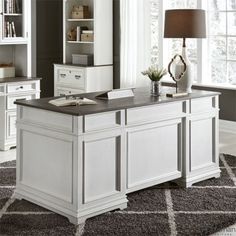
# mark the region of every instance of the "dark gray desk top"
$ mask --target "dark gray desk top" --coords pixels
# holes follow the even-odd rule
[[[187,96],[178,98],[167,98],[165,94],[168,92],[174,93],[175,89],[166,87],[163,92],[164,94],[160,97],[154,97],[150,96],[150,88],[140,88],[134,90],[135,97],[118,99],[108,101],[104,100],[99,100],[95,98],[95,97],[103,92],[82,94],[78,95],[80,97],[84,97],[95,100],[99,104],[95,105],[76,106],[58,107],[47,103],[54,98],[48,98],[38,99],[26,101],[24,100],[14,102],[18,105],[26,106],[34,108],[40,109],[72,115],[76,116],[80,116],[98,113],[111,111],[115,110],[119,110],[136,107],[146,106],[150,105],[167,103],[177,101],[188,100],[198,98],[211,96],[220,95],[220,93],[214,92],[195,90]]]
[[[37,80],[41,80],[41,78],[31,77],[16,77],[12,78],[0,78],[0,84],[3,83],[11,83],[24,82]]]

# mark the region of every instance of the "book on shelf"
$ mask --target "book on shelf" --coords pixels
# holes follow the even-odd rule
[[[16,13],[21,13],[21,9],[20,0],[15,0],[15,5]]]
[[[10,22],[6,22],[6,27],[5,25],[6,29],[6,37],[10,37]]]
[[[16,33],[15,26],[14,22],[11,23],[12,33],[12,37],[16,37]]]
[[[21,13],[21,1],[23,0],[4,0],[4,6],[5,4],[4,11],[7,14],[15,14],[19,13],[17,14]]]
[[[5,34],[5,36],[8,37],[16,37],[16,33],[15,26],[14,22],[9,22],[8,20],[5,25],[5,30],[4,28]]]
[[[76,34],[76,40],[79,41],[81,41],[81,35],[83,30],[87,30],[88,28],[85,26],[77,26],[76,31],[77,36]]]
[[[12,24],[10,22],[9,24],[9,37],[13,37],[12,28]]]

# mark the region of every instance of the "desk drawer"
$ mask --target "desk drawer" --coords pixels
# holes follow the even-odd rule
[[[85,91],[83,90],[78,89],[62,88],[57,88],[56,91],[55,96],[69,95],[78,94],[85,93]]]
[[[10,93],[15,93],[24,92],[36,90],[36,83],[34,82],[32,82],[30,83],[13,84],[8,84],[7,87],[7,92]]]
[[[73,87],[81,88],[83,89],[85,85],[84,72],[84,70],[80,69],[74,70],[76,69],[58,69],[57,79],[57,83],[65,84],[69,84],[69,85],[73,84]]]
[[[125,114],[121,111],[116,111],[112,112],[102,113],[91,115],[86,115],[84,119],[84,132],[89,132],[99,130],[103,130],[113,128],[117,128],[121,126],[122,118],[122,114]]]
[[[13,96],[9,96],[7,97],[7,101],[6,108],[7,110],[16,109],[16,105],[13,103],[17,100],[28,100],[35,99],[36,97],[36,95],[34,94],[30,94],[32,95],[25,95]]]
[[[127,110],[126,117],[126,123],[127,125],[132,124],[145,123],[159,121],[166,119],[170,119],[180,117],[184,115],[184,102],[175,102],[177,103],[173,103],[167,104],[168,103],[157,105],[147,106],[136,108],[132,108]]]
[[[192,99],[191,102],[191,109],[190,109],[193,114],[195,113],[208,112],[212,110],[213,109],[218,108],[217,106],[216,108],[214,104],[216,104],[214,100],[217,98],[213,97],[206,97],[204,98]]]

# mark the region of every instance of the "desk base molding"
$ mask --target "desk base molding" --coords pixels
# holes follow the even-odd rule
[[[210,172],[195,176],[187,176],[189,177],[179,179],[174,181],[176,183],[180,186],[185,188],[189,188],[190,187],[195,183],[201,182],[201,181],[213,178],[219,178],[220,176],[221,171],[218,169],[216,169]]]
[[[40,195],[37,196],[23,190],[16,189],[14,196],[15,199],[21,200],[23,199],[34,203],[40,206],[59,214],[64,216],[73,224],[80,224],[84,223],[87,219],[107,212],[118,209],[123,210],[127,208],[127,202],[128,202],[127,198],[122,197],[122,198],[115,200],[117,201],[107,202],[106,204],[102,204],[99,206],[91,208],[93,209],[82,210],[78,212],[76,210],[71,210],[61,205],[60,206],[55,204],[51,202],[46,199],[41,198]]]

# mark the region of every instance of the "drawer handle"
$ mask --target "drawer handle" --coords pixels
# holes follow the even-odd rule
[[[15,89],[18,90],[25,88],[22,86],[18,87]]]
[[[75,79],[79,80],[81,77],[81,75],[75,75]]]
[[[65,78],[66,76],[66,74],[60,74],[60,77]]]

